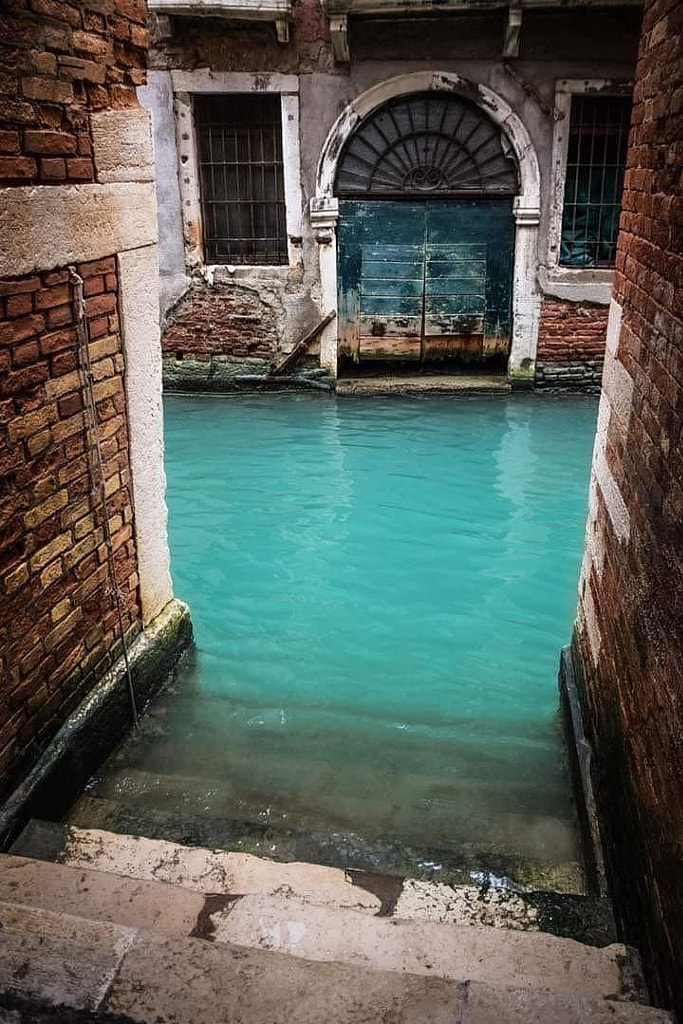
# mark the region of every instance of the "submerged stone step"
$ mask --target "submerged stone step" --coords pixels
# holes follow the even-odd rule
[[[337,380],[336,389],[338,394],[345,395],[374,394],[378,395],[393,394],[422,394],[426,393],[457,394],[507,393],[511,391],[511,386],[506,378],[501,376],[426,375],[396,376],[391,375],[362,378],[343,378]]]
[[[90,830],[33,820],[15,843],[13,854],[87,868],[114,872],[134,878],[180,885],[199,893],[219,893],[231,898],[247,895],[285,895],[325,907],[342,907],[387,918],[463,926],[482,926],[546,933],[600,947],[616,941],[609,903],[601,899],[542,892],[517,892],[490,884],[459,886],[362,871],[333,868],[307,862],[282,864],[268,859],[214,849],[207,849],[102,830]]]
[[[158,807],[154,795],[154,775],[149,780],[148,798],[131,804],[128,797],[116,799],[85,794],[69,812],[68,821],[80,827],[91,827],[196,845],[237,850],[284,861],[299,860],[427,880],[436,879],[455,884],[471,884],[473,873],[511,879],[521,887],[569,893],[584,894],[584,879],[580,866],[574,862],[553,864],[515,855],[508,855],[490,850],[446,849],[402,843],[392,839],[370,838],[352,832],[291,829],[271,822],[241,820],[188,813]]]
[[[172,1021],[176,1024],[274,1024],[370,1024],[454,1024],[605,1024],[672,1024],[672,1017],[664,1011],[631,1003],[589,999],[544,988],[499,987],[473,981],[456,982],[406,973],[371,971],[343,964],[314,962],[279,953],[190,938],[186,939],[0,902],[0,1006],[16,1007],[12,999],[31,999],[31,1006],[54,1007],[56,1019],[65,1019],[64,1007],[82,1008],[145,1024]],[[39,1013],[25,1019],[43,1019]]]

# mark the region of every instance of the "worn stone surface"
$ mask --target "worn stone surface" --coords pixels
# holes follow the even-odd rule
[[[173,592],[170,571],[170,556],[167,533],[166,481],[164,459],[161,359],[158,314],[158,265],[156,244],[119,253],[117,258],[124,351],[127,368],[125,383],[126,407],[129,419],[129,456],[135,505],[135,530],[142,618],[144,626],[152,621],[171,600]]]
[[[521,988],[501,989],[494,986],[472,983],[467,985],[463,996],[465,1007],[462,1018],[462,1024],[634,1024],[673,1024],[669,1014],[659,1009],[621,1002],[608,1001],[598,1002],[581,998],[570,997],[561,993],[553,993]]]
[[[95,1009],[100,1005],[135,934],[133,929],[9,903],[1,902],[0,910],[0,990],[16,992],[54,1004]]]
[[[128,790],[116,793],[116,800],[101,796],[99,785],[92,786],[69,812],[68,822],[78,827],[145,836],[189,845],[237,851],[284,862],[302,861],[344,868],[360,874],[367,873],[447,883],[445,890],[453,886],[469,886],[482,865],[477,851],[457,851],[411,846],[379,838],[371,838],[350,832],[305,832],[268,823],[232,819],[221,815],[217,806],[213,806],[211,817],[185,814],[149,806],[143,795],[138,803],[131,799],[130,783],[134,783],[137,793],[144,794],[146,784],[130,775],[119,777]],[[584,892],[581,870],[574,864],[549,865],[515,856],[494,855],[487,850],[487,862],[498,879],[509,877],[520,879],[527,890],[549,889],[548,899],[561,899]],[[585,918],[600,945],[613,941],[611,928],[596,911],[587,915],[582,895],[575,895],[580,907],[573,916],[576,930],[556,932],[583,939],[585,934],[582,923]],[[154,787],[155,798],[173,778],[148,775],[146,785]],[[557,908],[545,916],[549,924],[556,920],[561,930],[564,916]],[[479,879],[481,890],[489,891],[496,881],[486,874]],[[204,782],[201,797],[206,800],[208,793]],[[447,894],[440,905],[447,908],[449,903]]]
[[[0,277],[19,276],[42,270],[53,270],[62,268],[70,263],[98,260],[124,250],[153,244],[156,240],[156,223],[153,184],[144,182],[116,182],[108,184],[62,185],[47,186],[39,189],[12,187],[0,189],[0,231],[4,239],[0,254]]]
[[[275,895],[250,895],[211,915],[213,940],[250,947],[274,950],[315,961],[340,962],[375,970],[417,974],[459,980],[495,981],[495,985],[554,989],[593,998],[622,995],[623,988],[619,958],[625,955],[624,947],[616,945],[600,950],[554,936],[473,925],[464,927],[436,922],[372,916],[331,906],[317,906],[300,899]]]
[[[151,934],[140,936],[113,983],[103,1006],[106,1011],[130,1014],[136,1021],[172,1021],[176,1024],[220,1024],[242,1020],[254,1024],[270,1024],[274,1021],[310,1024],[333,1020],[337,1024],[365,1024],[380,1020],[389,1024],[451,1024],[461,1005],[459,986],[437,979],[364,972],[343,965],[313,964],[273,953],[202,943],[196,940],[172,940]]]
[[[0,855],[0,900],[44,910],[135,928],[143,927],[181,936],[189,936],[196,927],[204,906],[204,896],[190,890],[113,874],[13,856]]]
[[[339,379],[336,386],[337,394],[344,395],[427,394],[432,393],[474,394],[489,393],[497,394],[509,392],[512,388],[505,377],[447,376],[398,376],[389,376]]]

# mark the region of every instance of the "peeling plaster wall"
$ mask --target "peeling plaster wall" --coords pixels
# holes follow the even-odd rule
[[[548,110],[553,105],[557,79],[589,78],[627,80],[633,76],[637,43],[638,14],[632,10],[525,13],[521,58],[514,62],[514,72],[528,83],[528,90],[506,70],[500,57],[502,30],[497,15],[451,17],[443,19],[365,19],[351,24],[351,65],[333,63],[328,27],[316,0],[300,0],[289,45],[276,43],[274,26],[263,24],[248,27],[212,19],[176,19],[176,32],[170,39],[156,44],[151,53],[151,84],[172,69],[196,70],[206,68],[217,75],[261,72],[262,88],[272,88],[271,78],[278,73],[297,77],[299,101],[299,153],[302,199],[300,264],[284,268],[238,268],[231,274],[225,267],[213,273],[213,283],[261,286],[280,299],[273,303],[279,333],[278,349],[288,351],[319,314],[328,312],[321,292],[319,248],[308,212],[321,151],[334,122],[350,102],[371,87],[396,76],[423,70],[452,72],[492,90],[510,105],[529,133],[538,156],[541,179],[540,240],[546,240],[550,221],[550,193],[553,123]],[[173,165],[184,174],[172,134],[166,129],[157,143],[164,146],[163,166],[158,163],[159,203],[168,205],[168,213],[160,211],[162,268],[178,238],[177,218],[183,209],[173,193]],[[587,278],[586,293],[573,289],[572,301],[606,301],[596,297],[594,284]],[[186,265],[191,267],[199,240],[196,232],[188,241],[186,226]],[[539,287],[544,291],[544,244],[539,246]],[[179,136],[189,148],[192,144],[189,118]],[[417,44],[430,59],[414,60]],[[195,265],[192,274],[201,277],[201,268]],[[594,36],[600,43],[585,43]],[[181,107],[190,97],[180,97]]]

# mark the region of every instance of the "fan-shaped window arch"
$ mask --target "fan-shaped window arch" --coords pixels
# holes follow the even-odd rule
[[[517,165],[504,133],[477,105],[463,97],[449,93],[431,91],[397,97],[372,112],[349,139],[340,160],[334,190],[338,196],[387,196],[429,194],[457,196],[512,195],[518,191]]]

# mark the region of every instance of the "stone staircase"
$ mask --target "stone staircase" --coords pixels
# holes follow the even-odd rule
[[[283,863],[241,852],[211,849],[97,829],[32,821],[8,854],[0,857],[0,1016],[2,1021],[132,1021],[153,1024],[474,1024],[627,1024],[664,1024],[671,1016],[647,1005],[636,952],[612,941],[608,916],[601,919],[590,897],[554,895],[553,914],[537,895],[493,887],[456,886],[307,863]],[[573,938],[583,916],[596,920],[589,942]]]

